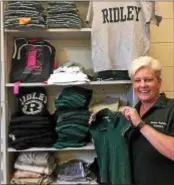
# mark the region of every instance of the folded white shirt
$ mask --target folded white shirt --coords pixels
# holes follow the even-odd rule
[[[51,74],[47,82],[49,84],[59,83],[74,82],[87,82],[91,81],[89,80],[87,75],[82,72],[57,72],[59,73],[55,73]]]

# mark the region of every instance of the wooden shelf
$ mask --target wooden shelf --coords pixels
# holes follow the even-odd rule
[[[61,149],[53,148],[54,147],[46,148],[47,147],[39,148],[35,147],[26,149],[24,150],[17,150],[13,148],[8,148],[8,152],[22,152],[26,151],[24,152],[37,151],[73,151],[71,150],[76,151],[78,151],[83,150],[81,151],[86,150],[94,150],[94,145],[91,143],[88,144],[88,145],[81,147],[75,147],[77,148],[69,147]]]
[[[20,87],[28,87],[43,86],[62,86],[77,85],[83,85],[81,86],[86,85],[84,86],[89,85],[89,86],[93,85],[91,86],[96,85],[119,85],[132,84],[131,80],[115,80],[113,81],[93,81],[81,83],[82,82],[78,83],[64,83],[48,84],[50,85],[43,83],[20,83]],[[8,83],[4,86],[9,87],[13,87],[14,85],[14,83]]]
[[[7,34],[14,37],[25,37],[30,38],[37,37],[47,39],[71,39],[75,40],[80,39],[90,39],[91,35],[91,28],[72,29],[65,28],[62,28],[58,29],[45,29],[41,30],[35,29],[23,30],[19,30],[5,29],[5,34]]]

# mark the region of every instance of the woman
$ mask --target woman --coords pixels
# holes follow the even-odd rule
[[[132,155],[133,176],[134,184],[137,185],[174,185],[174,100],[167,98],[164,93],[160,93],[161,81],[161,67],[159,63],[156,59],[147,56],[143,56],[138,58],[133,61],[130,69],[129,74],[132,80],[133,84],[133,88],[136,96],[138,97],[139,101],[135,107],[135,108],[130,107],[126,107],[123,109],[123,113],[127,119],[131,121],[136,131],[132,135],[130,139]]]

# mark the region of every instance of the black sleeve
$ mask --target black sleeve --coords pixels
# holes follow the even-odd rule
[[[169,132],[168,132],[170,136],[174,136],[174,120],[173,120],[170,125],[169,130]]]
[[[168,123],[167,130],[166,129],[167,133],[166,131],[167,135],[172,136],[174,136],[174,108],[173,108],[170,118],[171,118]]]

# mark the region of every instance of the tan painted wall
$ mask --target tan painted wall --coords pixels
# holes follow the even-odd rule
[[[174,2],[157,2],[156,4],[158,12],[162,15],[163,19],[159,27],[154,25],[151,25],[151,44],[150,55],[160,60],[161,63],[163,68],[162,69],[162,73],[163,81],[161,90],[167,94],[170,97],[174,98]]]

